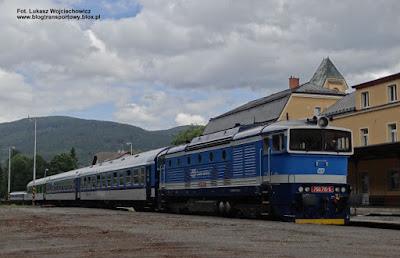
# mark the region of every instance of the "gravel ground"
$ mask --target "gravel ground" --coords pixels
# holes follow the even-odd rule
[[[208,216],[181,215],[98,209],[76,208],[53,208],[0,206],[0,257],[60,257],[155,256],[213,256],[224,257],[228,256],[297,257],[321,256],[396,257],[400,256],[400,231],[391,230],[344,226],[310,225],[258,220],[236,219]]]

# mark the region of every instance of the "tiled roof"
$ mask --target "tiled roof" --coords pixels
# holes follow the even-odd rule
[[[356,93],[352,92],[341,99],[321,113],[321,115],[330,116],[332,116],[355,111],[356,109],[355,104],[356,106]]]
[[[335,90],[324,88],[320,86],[314,84],[310,82],[309,82],[297,87],[292,90],[293,93],[298,93],[317,94],[329,95],[338,96],[344,96],[347,94],[339,92]]]
[[[324,84],[327,78],[345,79],[344,78],[334,65],[329,58],[325,58],[321,63],[317,70],[309,82],[322,87]]]

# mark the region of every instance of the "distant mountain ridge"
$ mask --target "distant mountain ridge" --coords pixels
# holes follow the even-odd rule
[[[171,145],[173,139],[173,135],[178,134],[179,131],[187,128],[187,126],[183,126],[172,128],[168,130],[148,131],[135,126],[113,122],[93,120],[88,120],[70,117],[60,116],[52,116],[50,117],[41,117],[37,118],[37,154],[42,156],[49,162],[54,155],[64,152],[69,153],[72,147],[75,148],[79,162],[79,166],[85,166],[90,164],[93,158],[94,154],[104,151],[116,152],[119,150],[130,150],[130,146],[125,145],[128,142],[132,142],[134,150],[138,150],[145,151]],[[29,156],[33,156],[34,135],[34,124],[27,119],[23,119],[17,121],[0,124],[0,160],[4,163],[8,158],[8,150],[9,146],[14,146],[23,154]]]

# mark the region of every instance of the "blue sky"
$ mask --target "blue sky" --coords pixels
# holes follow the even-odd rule
[[[40,116],[65,115],[88,119],[112,121],[130,124],[150,130],[165,129],[190,123],[205,124],[212,118],[250,101],[288,88],[288,77],[293,76],[300,77],[300,83],[308,82],[324,57],[329,56],[350,86],[398,72],[400,68],[400,33],[395,33],[400,26],[400,6],[396,0],[379,1],[365,0],[320,2],[307,0],[289,1],[172,0],[168,1],[148,0],[144,1],[36,0],[0,0],[0,32],[2,36],[0,58],[0,108],[8,111],[0,113],[0,122],[14,121],[28,116]],[[90,9],[93,15],[101,14],[101,19],[95,21],[79,20],[18,20],[15,13],[18,8],[33,9],[65,8]]]

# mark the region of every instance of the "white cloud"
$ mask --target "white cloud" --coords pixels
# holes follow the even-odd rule
[[[179,125],[188,125],[192,124],[199,125],[205,125],[207,122],[205,118],[200,115],[194,115],[182,113],[179,113],[175,118],[175,122]]]
[[[141,13],[134,17],[119,19],[104,19],[91,23],[76,21],[22,21],[16,19],[16,8],[65,8],[80,1],[20,0],[16,1],[0,1],[0,49],[0,86],[3,92],[0,107],[16,106],[11,113],[0,114],[0,121],[16,120],[29,114],[41,116],[83,110],[113,102],[115,107],[114,120],[153,129],[168,128],[188,122],[205,123],[209,119],[256,97],[267,95],[287,88],[289,76],[299,76],[302,84],[310,79],[323,57],[329,56],[351,86],[380,76],[399,72],[400,34],[395,33],[400,26],[400,6],[395,0],[382,2],[370,0],[345,2],[331,1],[321,3],[317,1],[234,1],[226,0],[180,1],[141,1]],[[114,2],[102,1],[103,8],[114,11],[123,10],[121,4],[128,3],[131,7],[136,6],[135,1],[119,1],[117,8],[113,8]],[[90,5],[92,1],[82,1],[85,5]],[[239,93],[248,93],[235,98]]]

